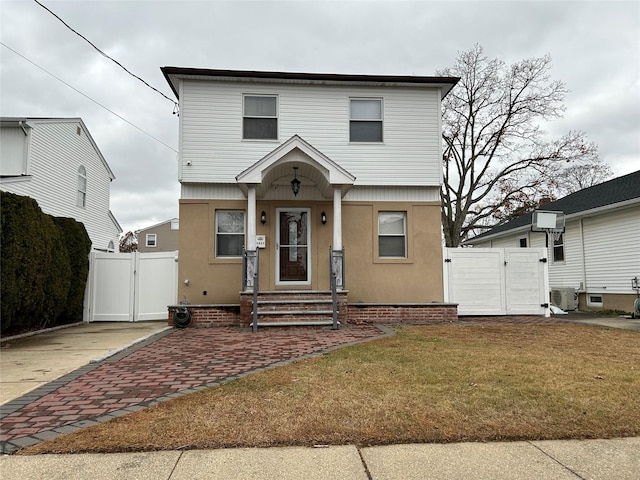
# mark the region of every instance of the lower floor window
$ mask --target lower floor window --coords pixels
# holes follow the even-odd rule
[[[215,251],[216,257],[240,257],[245,243],[245,212],[234,210],[217,210],[215,216]]]
[[[554,262],[561,262],[565,260],[564,255],[564,234],[561,234],[558,240],[554,240],[553,254]]]
[[[406,212],[378,212],[378,257],[402,258],[406,258],[407,254],[406,229]]]

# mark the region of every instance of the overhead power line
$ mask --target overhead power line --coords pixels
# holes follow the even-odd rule
[[[151,85],[143,79],[130,71],[119,62],[104,52],[87,38],[69,25],[58,15],[37,0],[34,0],[37,4],[47,11],[62,23],[65,27],[84,40],[89,44],[104,57],[110,60],[117,65],[127,73],[141,82],[149,88],[155,91],[174,104],[174,114],[178,113],[178,103]]]
[[[68,83],[47,70],[26,57],[4,43],[0,41],[0,44],[6,48],[30,63],[54,78],[104,109],[128,124],[166,147],[177,153],[175,149],[157,138],[113,111],[87,95]]]

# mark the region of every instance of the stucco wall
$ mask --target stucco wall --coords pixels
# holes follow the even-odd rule
[[[349,291],[349,303],[361,302],[426,303],[443,301],[442,265],[442,252],[440,238],[440,208],[438,203],[370,202],[343,202],[343,242],[345,249],[346,287]],[[263,209],[267,215],[267,222],[263,226],[257,218],[257,235],[266,235],[266,249],[260,249],[260,290],[291,289],[306,289],[325,290],[329,288],[329,249],[333,240],[333,208],[331,202],[305,202],[303,206],[290,202],[258,202],[256,210],[258,217]],[[246,201],[184,200],[180,201],[179,278],[178,299],[195,304],[238,304],[240,299],[242,263],[240,258],[219,259],[214,257],[214,218],[216,209],[246,209]],[[311,267],[311,286],[276,286],[275,264],[276,208],[295,207],[310,208],[312,262]],[[407,259],[381,259],[377,257],[377,214],[378,210],[407,212],[408,255]],[[322,210],[327,214],[327,223],[323,226],[320,219]],[[183,283],[188,278],[189,286]]]

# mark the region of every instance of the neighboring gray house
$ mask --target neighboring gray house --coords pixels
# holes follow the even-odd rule
[[[564,234],[555,243],[551,237],[549,247],[549,279],[552,302],[565,307],[572,307],[572,290],[579,292],[579,309],[617,309],[632,312],[636,294],[632,286],[632,279],[640,276],[640,170],[579,191],[544,206],[540,210],[564,212],[566,228]],[[463,244],[479,247],[545,247],[545,234],[531,231],[532,214],[529,213],[468,240]]]
[[[16,118],[0,117],[0,190],[34,198],[44,213],[60,217],[69,217],[83,223],[92,242],[92,249],[102,251],[117,251],[119,235],[123,230],[109,209],[110,197],[110,183],[115,177],[81,118]]]
[[[165,252],[178,250],[179,228],[179,218],[174,218],[164,222],[145,228],[136,231],[138,239],[138,252]]]

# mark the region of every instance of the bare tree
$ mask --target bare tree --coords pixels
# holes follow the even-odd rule
[[[441,190],[443,230],[447,246],[458,246],[469,234],[508,221],[516,212],[532,207],[540,196],[552,196],[558,184],[554,174],[570,162],[594,161],[597,157],[597,147],[586,140],[584,133],[571,131],[560,138],[549,141],[540,127],[541,122],[561,117],[564,110],[563,100],[567,92],[564,83],[550,80],[551,58],[547,56],[523,60],[509,66],[500,60],[487,58],[481,46],[477,45],[468,51],[460,53],[454,66],[437,74],[460,77],[460,81],[443,101],[443,186]]]
[[[134,232],[130,231],[125,234],[121,237],[119,244],[119,253],[129,253],[138,251],[138,241],[137,236]]]
[[[563,169],[558,175],[558,191],[560,196],[565,196],[575,192],[601,183],[609,179],[614,175],[610,165],[598,161],[588,162],[589,163],[571,165]]]

